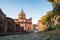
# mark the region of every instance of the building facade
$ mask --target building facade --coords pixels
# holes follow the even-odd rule
[[[26,31],[32,31],[33,27],[32,26],[32,18],[28,19],[26,19],[26,16],[24,12],[23,13],[23,8],[20,13],[18,15],[18,19],[13,20],[18,24]]]
[[[2,11],[0,8],[0,33],[11,33],[22,32],[20,33],[28,31],[32,31],[32,18],[28,19],[26,19],[26,16],[24,12],[23,13],[23,9],[19,15],[18,13],[18,19],[13,19],[9,17],[6,17],[6,16]]]
[[[7,30],[7,24],[6,19],[7,21],[6,16],[1,10],[0,8],[0,32],[4,33],[2,32],[6,33],[7,32],[6,28]]]
[[[37,24],[33,24],[33,28],[34,32],[38,32],[39,30],[39,26]]]
[[[43,31],[45,29],[45,25],[43,25],[42,20],[38,20],[38,23],[37,23],[39,27],[39,31]]]

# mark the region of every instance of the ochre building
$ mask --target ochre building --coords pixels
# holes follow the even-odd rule
[[[45,25],[43,25],[42,20],[38,20],[38,24],[37,22],[39,29],[39,31],[43,31],[45,29]]]

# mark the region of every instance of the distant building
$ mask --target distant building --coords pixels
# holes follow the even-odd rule
[[[38,32],[39,30],[39,26],[37,24],[33,24],[33,30],[34,32]]]
[[[23,28],[24,28],[25,31],[32,31],[33,27],[32,26],[32,18],[28,19],[26,19],[26,16],[24,12],[23,13],[23,8],[20,13],[18,15],[18,19],[13,20],[18,24]]]
[[[45,25],[43,25],[42,20],[38,20],[39,31],[43,31],[45,29]]]

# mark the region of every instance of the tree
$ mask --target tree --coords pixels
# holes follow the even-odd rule
[[[58,0],[48,0],[48,2],[51,2],[52,4],[56,4],[60,1]]]
[[[45,30],[51,31],[50,30],[60,29],[60,25],[56,25],[55,27],[51,27],[52,23],[51,22],[51,18],[55,18],[53,17],[56,16],[60,15],[60,5],[59,0],[48,0],[51,4],[52,2],[53,8],[53,10],[48,12],[47,13],[42,19],[44,24],[45,23],[47,22],[48,24],[46,25],[49,25]],[[60,22],[60,18],[58,21]]]
[[[56,4],[56,5],[53,10],[54,14],[56,15],[60,15],[60,3]]]
[[[53,3],[55,1],[53,0],[49,0],[47,1]]]
[[[40,19],[42,19],[42,23],[45,24],[46,22],[46,16],[44,16]]]
[[[50,26],[48,27],[43,31],[48,31],[55,30],[55,28]]]
[[[55,7],[55,5],[60,1],[58,0],[47,0],[48,2],[52,3],[52,6]]]
[[[51,21],[52,16],[53,18],[53,13],[54,12],[50,11],[49,12],[48,11],[46,15],[42,17],[43,24],[46,24],[44,23],[48,22],[48,25]]]

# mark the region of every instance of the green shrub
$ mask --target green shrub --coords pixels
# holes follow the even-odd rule
[[[55,27],[56,30],[59,30],[60,28],[60,24],[57,24]]]
[[[44,30],[44,31],[48,31],[55,30],[55,28],[50,26],[49,27]]]

